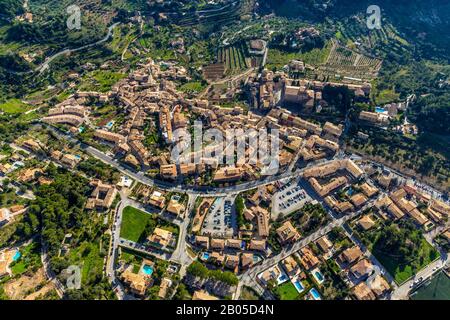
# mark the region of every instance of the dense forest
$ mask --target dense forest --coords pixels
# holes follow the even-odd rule
[[[2,0],[0,3],[0,22],[2,18],[8,20],[19,14],[23,13],[23,8],[22,4],[18,1],[14,0]]]

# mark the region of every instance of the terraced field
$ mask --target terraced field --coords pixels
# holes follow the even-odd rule
[[[219,49],[217,56],[218,63],[223,63],[225,66],[225,72],[228,74],[233,74],[238,73],[252,65],[251,58],[247,57],[245,45],[241,44],[236,44],[236,45],[224,48]]]
[[[189,12],[184,12],[181,16],[177,15],[169,18],[177,19],[177,25],[182,26],[191,26],[196,25],[211,26],[224,25],[233,23],[242,16],[250,14],[252,12],[254,4],[254,0],[246,0],[242,1],[231,1],[219,7],[213,5],[204,7],[200,10]]]
[[[349,47],[353,49],[357,47],[362,53],[369,52],[378,56],[392,55],[392,54],[401,56],[405,53],[410,45],[405,39],[401,37],[399,33],[393,25],[387,22],[382,24],[382,28],[373,30],[367,33],[367,28],[362,17],[358,17],[353,20],[338,22],[336,26],[337,30],[336,37],[340,42],[344,43]]]
[[[225,72],[225,64],[223,63],[214,63],[216,64],[211,64],[203,68],[203,72],[204,76],[207,80],[213,81],[222,78]]]
[[[335,42],[334,41],[331,51],[325,64],[318,69],[323,73],[331,75],[338,74],[344,77],[359,78],[359,79],[370,80],[376,78],[383,62],[378,59],[369,57],[342,46]]]

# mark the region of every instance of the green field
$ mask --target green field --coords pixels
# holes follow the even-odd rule
[[[379,91],[374,90],[373,94],[372,92],[372,97],[375,103],[380,105],[388,103],[397,101],[399,99],[400,95],[396,93],[394,89],[385,89],[378,92]]]
[[[103,266],[103,258],[100,252],[99,244],[97,243],[83,242],[77,247],[71,250],[68,255],[71,265],[75,265],[81,268],[81,279],[84,284],[90,283],[90,281],[94,281],[96,275],[102,274]]]
[[[178,89],[184,92],[194,92],[198,93],[202,91],[205,87],[202,83],[197,81],[198,82],[188,82],[180,86]]]
[[[242,71],[247,69],[248,67],[246,59],[247,57],[247,50],[243,42],[229,47],[223,48],[218,50],[217,58],[218,62],[225,64],[226,71],[231,74]]]
[[[137,242],[142,234],[148,222],[152,219],[151,215],[132,207],[126,207],[123,211],[123,216],[120,235],[121,237],[132,241]]]
[[[412,300],[450,300],[450,278],[444,272],[440,272],[435,276],[433,278],[429,284],[425,285],[418,290],[411,296]]]
[[[281,285],[276,289],[278,294],[279,294],[281,300],[295,300],[299,295],[299,294],[294,285],[290,282],[287,282]]]
[[[394,278],[395,282],[400,285],[405,282],[417,272],[425,267],[439,257],[439,253],[423,238],[420,249],[419,254],[415,259],[411,261],[407,264],[401,264],[398,258],[379,251],[375,249],[372,252],[374,255],[387,270]],[[417,271],[412,266],[413,262],[418,265]]]
[[[312,65],[317,66],[325,63],[327,58],[330,53],[331,47],[331,43],[329,43],[320,49],[318,48],[312,50],[304,53],[286,52],[276,49],[269,49],[268,57],[267,62],[266,68],[269,69],[274,69],[272,68],[281,69],[285,65],[286,65],[292,60],[300,60]]]
[[[110,90],[113,85],[126,76],[126,75],[122,73],[106,71],[102,70],[103,71],[96,71],[93,75],[93,77],[97,82],[100,86],[99,89],[101,92],[105,92]]]
[[[118,72],[111,71],[105,70],[97,70],[87,75],[87,76],[83,79],[79,89],[81,91],[92,91],[107,92],[111,90],[112,86],[125,77],[126,75],[122,73]]]
[[[2,104],[0,104],[0,110],[6,113],[13,114],[15,114],[27,111],[29,108],[29,106],[21,101],[17,99],[11,99]]]

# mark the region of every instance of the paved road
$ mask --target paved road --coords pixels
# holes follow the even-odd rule
[[[207,188],[178,185],[153,180],[147,177],[141,172],[135,173],[121,164],[115,159],[92,147],[82,143],[70,136],[62,133],[53,127],[48,126],[56,135],[77,144],[86,152],[92,156],[113,167],[124,174],[129,176],[139,182],[149,186],[156,186],[167,191],[186,192],[189,196],[189,207],[193,206],[192,197],[203,196],[217,197],[235,194],[279,181],[300,177],[307,168],[314,165],[324,164],[335,160],[321,161],[310,164],[305,168],[297,170],[293,172],[288,171],[280,175],[270,176],[260,180],[223,188]],[[304,239],[296,243],[291,248],[284,248],[280,254],[264,261],[259,265],[247,271],[240,276],[241,283],[238,287],[236,298],[239,296],[240,289],[243,284],[248,285],[265,294],[267,299],[271,299],[270,295],[262,289],[255,279],[258,274],[281,261],[304,246],[326,234],[334,228],[342,225],[360,214],[367,206],[372,205],[373,201],[371,201],[366,206],[354,213],[337,219],[330,213],[333,219],[331,223]],[[187,253],[183,255],[186,250],[186,238],[189,219],[185,219],[183,223],[179,222],[177,224],[180,228],[180,243],[174,255],[169,258],[183,266],[191,260]],[[396,289],[393,295],[393,299],[402,299],[408,295],[410,282]],[[437,266],[439,262],[435,262],[424,270],[418,273],[417,277],[425,277]],[[137,207],[143,207],[141,204],[128,199],[129,203]],[[378,265],[378,261],[370,254],[371,260]],[[393,278],[385,271],[385,275],[390,279]],[[338,154],[338,158],[343,156],[343,154]]]
[[[120,231],[122,220],[123,209],[128,206],[128,199],[126,195],[121,191],[120,193],[121,201],[117,204],[116,209],[111,231],[111,243],[110,248],[107,259],[106,272],[108,278],[110,282],[113,286],[116,293],[118,299],[122,300],[126,299],[126,294],[124,289],[120,281],[116,278],[115,269],[115,264],[117,260],[118,252],[118,247],[120,240]]]
[[[55,290],[60,298],[64,297],[65,289],[62,283],[57,279],[55,274],[52,270],[49,263],[49,259],[47,253],[47,248],[46,246],[41,239],[42,246],[41,247],[41,262],[42,262],[47,279],[53,283],[55,287]]]
[[[447,253],[441,252],[441,258],[430,264],[425,268],[418,272],[415,276],[405,283],[403,284],[394,291],[391,297],[392,300],[403,300],[408,299],[410,292],[415,281],[418,281],[421,277],[424,281],[443,268],[446,264],[450,263],[450,259]]]
[[[158,259],[162,260],[175,262],[172,257],[172,254],[167,252],[158,252],[147,247],[139,243],[129,240],[122,238],[120,238],[119,242],[119,246],[122,247],[141,253],[145,255],[148,255],[156,257]]]
[[[269,176],[259,180],[232,186],[215,188],[211,187],[203,187],[184,185],[176,185],[166,182],[155,180],[145,176],[143,172],[136,172],[131,170],[112,157],[95,148],[81,142],[69,135],[61,132],[56,128],[43,123],[42,123],[58,137],[69,141],[80,146],[85,152],[105,163],[113,167],[122,173],[145,185],[154,186],[167,191],[177,192],[204,197],[224,197],[253,189],[280,181],[300,177],[306,169],[319,164],[323,165],[333,161],[335,159],[319,161],[314,163],[310,163],[307,167],[291,172],[287,171],[281,174]]]
[[[249,285],[254,288],[258,291],[259,284],[255,280],[258,274],[271,267],[277,264],[281,261],[299,250],[310,243],[315,241],[328,233],[333,229],[337,227],[341,227],[343,224],[359,215],[365,208],[365,207],[360,210],[351,214],[334,220],[327,225],[305,238],[299,241],[294,244],[289,248],[285,248],[277,255],[265,260],[257,266],[247,271],[240,275],[240,279],[243,284]]]
[[[188,203],[186,207],[185,216],[182,222],[178,224],[180,230],[178,242],[177,247],[172,256],[172,258],[183,266],[186,266],[192,263],[193,259],[189,255],[187,249],[188,227],[190,222],[189,215],[193,211],[197,197],[197,196],[193,195],[189,195]]]
[[[174,11],[160,12],[154,11],[147,13],[151,15],[158,14],[163,14],[167,16],[176,15],[174,16],[179,16],[180,14],[184,17],[187,14],[194,16],[194,15],[199,17],[200,18],[207,18],[208,16],[203,15],[206,14],[210,13],[212,14],[230,9],[230,8],[235,6],[240,2],[238,1],[233,1],[221,7],[213,9],[209,9],[190,11],[186,11],[186,10],[181,12],[179,11]]]
[[[378,267],[378,271],[379,269],[382,276],[383,275],[395,290],[398,287],[394,280],[392,276],[378,260],[366,247],[353,233],[349,232],[348,228],[344,228],[346,235],[350,238],[353,243],[359,246],[364,253],[366,257],[370,260],[373,265]]]
[[[105,42],[112,36],[112,32],[115,27],[121,23],[116,22],[108,28],[107,35],[102,39],[90,44],[84,45],[80,47],[73,49],[65,49],[45,59],[45,60],[42,64],[38,66],[33,70],[28,71],[24,72],[19,72],[7,69],[8,72],[18,75],[22,75],[37,72],[41,73],[48,69],[49,69],[50,65],[55,59],[59,57],[73,52],[77,52],[91,47],[96,46]]]
[[[102,39],[93,43],[89,44],[73,49],[66,49],[61,51],[46,59],[43,64],[42,64],[35,69],[34,72],[39,72],[41,73],[49,68],[51,62],[55,60],[57,58],[62,55],[65,55],[73,52],[77,52],[91,47],[96,46],[105,42],[112,36],[113,29],[120,24],[117,22],[110,26],[108,29],[107,35]]]
[[[285,248],[277,255],[265,260],[260,264],[251,269],[248,270],[240,275],[240,283],[237,288],[235,295],[236,300],[239,296],[242,285],[246,285],[252,287],[261,295],[262,295],[267,299],[272,299],[271,294],[264,290],[256,280],[257,275],[273,266],[299,250],[303,247],[317,240],[321,237],[329,233],[333,229],[337,227],[342,227],[346,222],[351,220],[358,216],[368,208],[372,206],[376,199],[373,199],[357,211],[339,218],[330,210],[327,211],[332,220],[329,224],[321,228],[307,237],[297,242],[289,248]]]

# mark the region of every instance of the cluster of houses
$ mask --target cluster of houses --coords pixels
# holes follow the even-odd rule
[[[70,153],[66,153],[58,150],[55,150],[51,152],[50,157],[55,162],[67,167],[71,169],[74,169],[82,159],[80,156],[74,155]]]
[[[411,218],[417,225],[428,231],[432,229],[436,225],[443,225],[450,215],[450,206],[443,202],[433,198],[429,195],[421,192],[414,187],[409,185],[405,185],[390,193],[391,194],[383,196],[375,202],[375,206],[379,211],[379,215],[385,219],[389,219],[398,220],[407,217]]]
[[[142,298],[146,296],[147,290],[152,287],[155,283],[154,274],[155,263],[153,261],[144,259],[139,267],[139,272],[134,272],[134,264],[125,264],[120,267],[119,270],[121,272],[120,277],[125,286],[129,293],[130,293],[137,297]],[[170,292],[173,285],[172,280],[168,277],[163,277],[159,282],[159,289],[157,295],[158,299],[165,299],[170,297]]]
[[[364,171],[351,160],[349,159],[342,160],[335,160],[326,164],[313,167],[304,171],[303,177],[308,180],[315,192],[322,197],[326,197],[335,190],[348,184],[351,178],[355,179],[359,179],[364,175]],[[329,197],[327,202],[333,203],[333,199]],[[356,199],[355,198],[356,202],[361,202]],[[334,205],[330,206],[334,208]]]
[[[330,265],[335,264],[337,267],[336,275],[342,279],[348,288],[353,298],[360,300],[373,300],[385,297],[391,290],[390,286],[381,274],[379,274],[374,266],[357,245],[348,247],[342,248],[331,241],[327,234],[315,241],[315,247],[309,246],[303,247],[298,251],[280,261],[279,263],[264,271],[257,276],[257,281],[264,287],[271,285],[277,287],[287,283],[291,283],[297,292],[299,297],[309,300],[320,300],[327,297],[322,297],[323,290],[331,280],[325,269],[325,264]]]
[[[232,238],[220,238],[207,234],[197,235],[193,243],[202,250],[200,256],[201,260],[217,265],[226,267],[236,273],[244,271],[263,259],[260,257],[270,255],[271,250],[268,244],[268,238],[270,234],[270,217],[271,219],[270,207],[273,195],[276,191],[276,186],[272,185],[261,187],[253,194],[245,196],[242,216],[243,214],[244,224],[240,226],[236,237]],[[300,239],[300,235],[294,226],[288,221],[287,221],[276,230],[278,241],[283,245],[291,244]],[[212,199],[204,199],[198,206],[192,231],[195,233],[199,233],[202,222],[214,200]]]
[[[92,96],[88,93],[78,93],[74,98],[73,96],[59,104],[49,110],[48,115],[42,119],[42,121],[51,124],[67,124],[75,128],[79,127],[79,126],[85,122],[87,117],[90,110],[86,107],[81,104],[87,96]],[[100,96],[100,94],[95,94],[96,96]]]
[[[363,121],[363,122],[378,126],[386,126],[389,124],[390,120],[389,121],[389,116],[383,113],[377,112],[362,111],[359,115],[359,120]]]
[[[354,246],[343,251],[335,260],[339,267],[345,271],[343,273],[347,284],[351,287],[351,291],[357,300],[373,300],[383,298],[391,291],[391,287],[384,277],[377,270],[370,260],[366,257],[358,246]]]
[[[323,89],[328,86],[337,88],[345,86],[355,94],[355,96],[365,98],[369,96],[371,89],[370,83],[357,84],[330,82],[325,82],[303,79],[292,79],[284,72],[279,71],[275,73],[271,71],[265,70],[259,75],[249,79],[249,85],[251,97],[251,107],[261,109],[270,109],[280,105],[290,105],[302,107],[305,112],[320,112],[323,108],[328,107],[328,102],[323,99]],[[288,73],[293,72],[303,72],[305,68],[304,62],[293,60],[288,66]]]
[[[342,134],[342,125],[337,125],[327,122],[323,127],[291,115],[289,111],[282,109],[273,109],[264,117],[251,112],[245,114],[239,106],[232,109],[215,106],[206,101],[196,101],[196,105],[191,107],[192,114],[200,116],[207,127],[215,128],[225,134],[230,129],[237,130],[241,129],[244,133],[267,128],[278,129],[280,133],[280,148],[278,156],[279,166],[284,169],[296,159],[295,154],[299,149],[304,161],[317,160],[335,154],[339,149],[338,139]],[[188,153],[182,160],[198,159],[197,164],[180,164],[178,174],[176,164],[160,166],[160,171],[162,176],[169,179],[176,179],[179,173],[183,175],[205,173],[205,166],[216,170],[212,180],[219,183],[234,182],[243,179],[253,180],[264,173],[264,167],[260,160],[255,164],[246,163],[228,167],[219,167],[219,158],[205,158],[205,154],[213,154],[218,151],[225,154],[229,151],[234,152],[234,142],[225,145],[224,150],[215,148],[222,148],[222,146],[209,145],[205,147],[201,151]],[[247,144],[245,149],[246,157],[252,154],[254,146]]]
[[[126,162],[133,166],[146,168],[154,161],[150,150],[145,146],[144,141],[145,137],[143,133],[146,122],[151,120],[154,115],[159,115],[159,125],[166,143],[172,141],[172,130],[169,106],[176,104],[180,97],[175,91],[173,83],[164,79],[157,81],[157,77],[163,77],[160,66],[151,61],[114,85],[110,93],[111,97],[119,103],[126,115],[123,123],[119,124],[117,132],[113,132],[110,128],[97,129],[94,135],[96,139],[100,140],[108,144],[113,148],[113,152],[120,157]]]
[[[160,65],[151,61],[124,79],[115,84],[110,92],[105,93],[93,92],[78,92],[71,96],[65,101],[50,110],[48,116],[44,117],[43,121],[52,124],[70,124],[72,134],[82,129],[80,127],[83,123],[89,126],[93,126],[91,120],[91,108],[84,105],[94,100],[103,103],[110,101],[115,101],[123,108],[126,115],[124,122],[118,126],[117,132],[112,132],[112,126],[94,127],[94,138],[102,141],[111,146],[116,154],[124,157],[126,162],[135,165],[147,166],[152,162],[151,151],[146,148],[143,143],[144,137],[142,133],[146,120],[159,113],[160,125],[163,135],[169,143],[172,138],[171,120],[172,116],[169,107],[174,106],[182,99],[181,95],[176,92],[174,83],[168,80],[173,79],[185,78],[186,72],[185,68],[169,65],[162,71]],[[184,121],[180,118],[180,123]]]
[[[262,260],[261,255],[265,254],[267,247],[266,240],[261,240],[253,239],[248,242],[240,239],[227,238],[229,239],[214,238],[207,236],[195,236],[195,245],[204,250],[200,255],[200,259],[204,261],[220,267],[224,267],[229,270],[236,273],[246,270]]]
[[[377,126],[385,126],[389,124],[390,120],[396,117],[401,112],[406,111],[407,107],[407,102],[401,102],[397,103],[390,103],[385,105],[381,107],[381,106],[376,107],[375,112],[362,111],[359,116],[360,120],[366,123]],[[407,128],[411,129],[412,127],[414,133],[414,126],[416,131],[418,129],[413,125],[409,126],[400,126],[400,128],[407,129]]]
[[[25,149],[29,150],[38,155],[47,154],[50,156],[50,159],[57,163],[70,169],[74,169],[82,159],[82,157],[78,155],[73,154],[69,151],[64,150],[62,151],[55,149],[50,149],[44,144],[38,140],[29,139],[24,141],[21,145]],[[25,181],[34,179],[38,173],[42,173],[42,171],[35,168],[31,168],[24,172],[22,177]]]
[[[272,185],[268,185],[259,188],[254,194],[243,197],[243,206],[241,209],[242,220],[241,225],[237,227],[234,238],[220,239],[214,237],[204,232],[201,227],[206,216],[210,211],[210,207],[214,203],[214,199],[210,198],[206,198],[198,205],[193,222],[192,232],[201,235],[196,237],[195,242],[202,249],[212,251],[213,255],[219,257],[219,263],[222,258],[227,258],[221,253],[230,251],[233,253],[241,253],[241,264],[239,269],[232,268],[235,271],[244,270],[260,260],[256,258],[261,255],[265,256],[271,253],[267,241],[269,236],[271,215],[270,208],[272,197],[276,191],[276,186]],[[239,266],[238,259],[234,258],[229,258],[237,261],[235,267]]]
[[[339,149],[338,140],[342,133],[342,125],[335,125],[329,122],[322,126],[291,115],[289,111],[282,109],[272,109],[266,117],[250,112],[245,112],[241,107],[225,108],[214,105],[209,100],[187,99],[177,90],[174,81],[184,72],[171,65],[163,71],[160,64],[150,61],[113,86],[109,93],[81,92],[75,94],[62,103],[51,109],[43,121],[50,123],[69,123],[72,127],[72,132],[76,133],[78,127],[83,123],[92,126],[91,118],[91,107],[84,106],[88,100],[96,99],[101,102],[113,100],[122,107],[125,115],[124,121],[113,126],[95,127],[94,138],[110,146],[114,154],[125,162],[135,167],[150,168],[159,168],[159,176],[164,179],[171,180],[192,176],[199,180],[211,172],[212,181],[220,184],[246,180],[253,180],[267,173],[264,163],[266,159],[258,159],[257,163],[244,162],[224,166],[216,151],[235,154],[235,141],[228,141],[225,146],[217,144],[203,146],[201,150],[186,153],[176,164],[170,157],[170,150],[176,142],[174,131],[180,129],[188,133],[191,118],[200,119],[206,128],[214,128],[225,134],[228,130],[257,131],[263,129],[278,129],[281,133],[281,146],[278,156],[280,168],[284,168],[296,160],[295,153],[300,147],[302,156],[306,161],[319,159],[336,153]],[[148,124],[157,121],[159,125],[154,125],[153,129],[159,128],[159,134],[168,151],[155,153],[144,141],[146,137],[143,133]],[[300,92],[290,94],[294,87],[283,84],[288,90],[282,95],[288,100],[300,99]],[[246,160],[255,151],[250,142],[245,142],[245,152]],[[323,87],[320,83],[306,82],[299,87]],[[273,80],[270,71],[263,74],[269,84]],[[320,99],[320,93],[314,92],[314,99]],[[271,107],[275,105],[277,99],[273,100]],[[274,91],[283,89],[276,87]]]
[[[139,200],[139,201],[152,206],[161,210],[165,209],[165,211],[177,217],[182,218],[186,212],[186,207],[184,202],[179,194],[169,195],[163,191],[145,186],[145,185],[138,184],[134,187],[133,192],[133,196]]]

